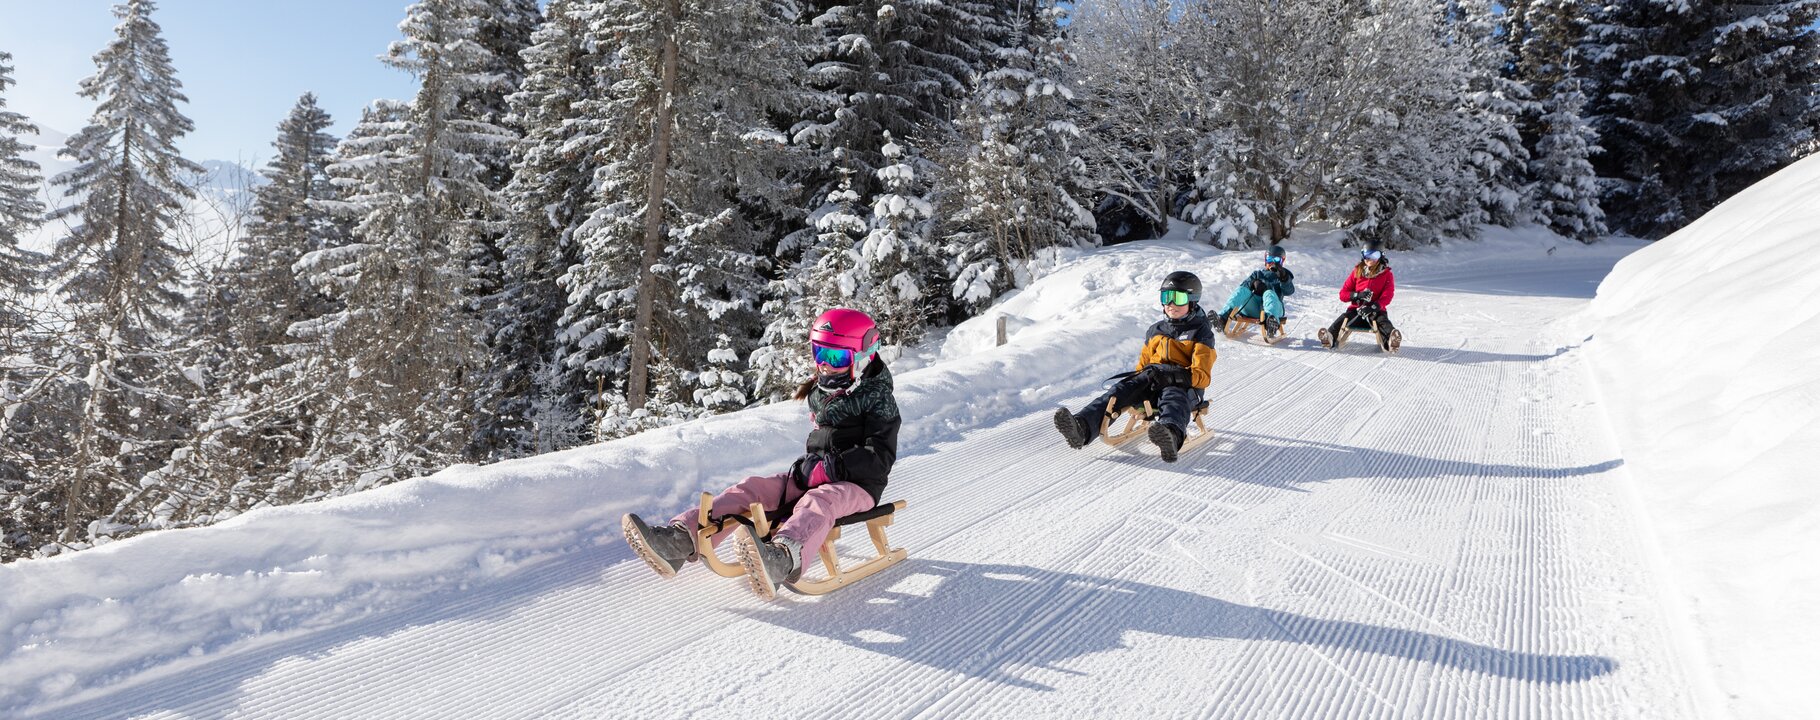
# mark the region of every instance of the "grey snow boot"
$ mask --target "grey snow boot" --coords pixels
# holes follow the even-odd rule
[[[1147,434],[1149,439],[1158,446],[1162,459],[1166,462],[1175,462],[1183,439],[1183,432],[1166,422],[1154,422],[1150,427]]]
[[[797,581],[801,574],[799,558],[801,549],[797,541],[784,537],[777,537],[771,542],[761,541],[751,526],[743,526],[736,531],[736,546],[738,558],[744,567],[750,588],[761,600],[770,601],[775,599],[779,584]]]
[[[685,562],[694,559],[696,549],[694,535],[685,528],[673,524],[652,528],[635,514],[627,514],[622,517],[622,530],[628,544],[638,556],[662,577],[673,577]]]
[[[1070,448],[1079,449],[1085,446],[1089,441],[1086,428],[1081,420],[1065,408],[1058,408],[1054,415],[1054,423]]]

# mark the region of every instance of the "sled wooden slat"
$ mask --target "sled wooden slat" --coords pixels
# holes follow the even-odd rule
[[[1278,332],[1273,335],[1265,331],[1260,322],[1260,318],[1248,317],[1235,312],[1228,318],[1224,332],[1228,338],[1236,340],[1240,339],[1250,331],[1254,326],[1258,328],[1260,337],[1265,344],[1272,345],[1286,336],[1288,324],[1287,318],[1280,324]]]

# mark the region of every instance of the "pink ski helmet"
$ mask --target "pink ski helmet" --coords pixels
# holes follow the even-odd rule
[[[879,346],[879,335],[874,322],[865,312],[847,308],[832,308],[820,314],[812,323],[810,338],[817,363],[839,369],[850,369],[853,376],[858,377],[874,357]]]

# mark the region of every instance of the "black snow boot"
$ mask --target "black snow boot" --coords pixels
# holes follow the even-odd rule
[[[1374,325],[1374,329],[1377,333],[1380,349],[1385,352],[1393,352],[1400,346],[1401,336],[1388,319],[1381,317]]]
[[[1159,449],[1162,459],[1166,462],[1175,462],[1184,437],[1183,432],[1170,424],[1161,421],[1152,423],[1148,431],[1148,437]]]
[[[1215,326],[1216,332],[1224,333],[1226,331],[1231,311],[1227,310],[1216,314],[1212,318]]]
[[[743,526],[737,530],[736,543],[737,555],[746,572],[749,587],[761,599],[767,601],[775,599],[778,586],[783,583],[796,581],[801,575],[799,556],[801,549],[797,542],[785,537],[777,537],[771,542],[766,542],[757,537],[755,530],[749,526]]]
[[[1267,337],[1272,338],[1280,336],[1282,332],[1281,321],[1275,317],[1267,315],[1262,316],[1261,323]]]
[[[1054,423],[1070,448],[1079,449],[1085,446],[1089,441],[1088,430],[1083,421],[1065,408],[1058,408],[1054,415]]]
[[[694,535],[687,529],[673,524],[652,528],[635,514],[627,514],[622,517],[622,531],[628,544],[638,556],[662,577],[673,577],[684,563],[694,558],[696,549]]]

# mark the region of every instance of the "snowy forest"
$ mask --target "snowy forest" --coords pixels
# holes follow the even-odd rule
[[[174,142],[195,130],[151,0],[129,0],[113,8],[119,24],[78,92],[95,110],[59,153],[75,167],[47,178],[25,155],[32,119],[5,107],[12,56],[0,56],[0,561],[55,555],[149,530],[210,524],[252,509],[339,496],[448,467],[546,453],[783,398],[809,372],[805,326],[823,307],[854,306],[877,317],[891,354],[1037,278],[1061,249],[1158,237],[1173,226],[1222,249],[1262,248],[1314,221],[1397,250],[1473,238],[1482,227],[1537,223],[1583,243],[1616,233],[1659,239],[1816,148],[1819,1],[1615,0],[1118,0],[1084,3],[1026,0],[423,0],[409,6],[381,62],[416,79],[414,97],[373,100],[345,138],[331,136],[332,115],[307,93],[276,126],[273,150],[230,262],[197,274],[171,237],[200,168]],[[19,240],[42,226],[65,228],[42,253]]]

